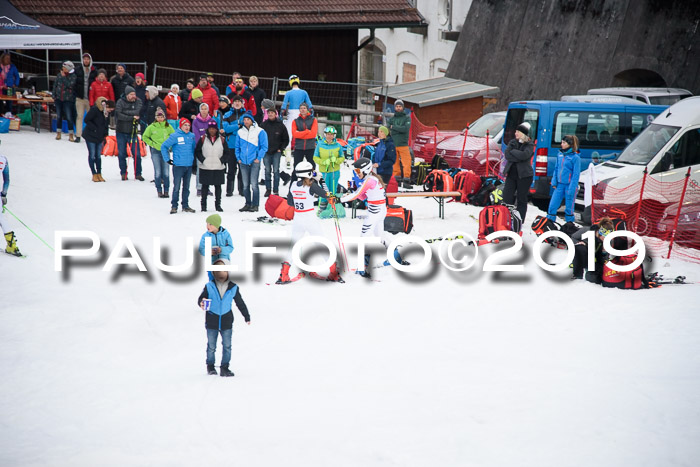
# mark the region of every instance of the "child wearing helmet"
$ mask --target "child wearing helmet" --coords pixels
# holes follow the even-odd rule
[[[292,140],[292,124],[299,115],[299,107],[302,103],[306,103],[310,112],[313,112],[313,106],[310,100],[308,93],[300,88],[300,78],[296,75],[291,75],[289,78],[290,90],[285,94],[281,108],[282,116],[286,118],[285,125],[287,128],[290,140]],[[287,149],[291,148],[289,145]]]
[[[303,161],[296,165],[295,170],[299,179],[291,183],[287,199],[287,203],[294,208],[294,217],[292,223],[292,246],[307,233],[312,236],[323,236],[323,232],[319,221],[314,214],[314,205],[315,197],[327,199],[333,196],[322,188],[314,178],[314,165],[307,161]],[[293,281],[289,275],[290,263],[286,261],[282,263],[280,276],[276,283],[285,284]],[[337,265],[334,264],[327,279],[331,281],[342,281],[337,271]],[[304,276],[303,272],[296,275],[295,280]],[[319,277],[314,272],[310,274],[315,277]]]
[[[324,130],[324,139],[319,142],[316,146],[313,158],[321,173],[329,192],[335,195],[340,176],[340,169],[344,160],[342,153],[342,148],[336,139],[337,130],[332,126],[328,125]],[[328,207],[327,200],[323,199],[319,201],[319,209],[318,211],[319,217],[331,217],[321,215]]]
[[[388,242],[383,238],[384,230],[384,221],[387,212],[386,203],[385,183],[382,180],[373,170],[373,165],[371,160],[363,157],[357,160],[353,165],[355,173],[361,180],[361,184],[358,190],[352,193],[349,193],[340,198],[340,203],[351,202],[357,199],[362,200],[367,200],[367,210],[368,214],[363,223],[361,237],[370,236],[380,237],[381,243],[388,247]],[[367,269],[369,263],[369,253],[364,256],[365,271],[356,272],[363,277],[368,278],[372,277]],[[404,263],[396,249],[394,256],[398,262]]]

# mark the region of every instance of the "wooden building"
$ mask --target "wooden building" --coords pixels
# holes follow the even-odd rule
[[[375,110],[393,112],[393,103],[398,99],[403,100],[406,108],[412,110],[420,121],[426,125],[432,125],[437,122],[439,130],[463,130],[468,122],[472,122],[482,115],[484,106],[490,101],[490,97],[500,92],[497,87],[443,77],[429,79],[390,86],[384,88],[378,87],[370,89],[375,95]],[[386,100],[387,107],[383,108]]]
[[[166,2],[146,2],[139,0],[12,0],[13,4],[22,12],[49,26],[81,33],[84,50],[90,52],[94,60],[105,62],[145,62],[158,65],[227,74],[237,70],[246,75],[255,74],[262,77],[285,77],[296,74],[307,80],[356,82],[357,53],[359,49],[357,42],[358,28],[426,27],[425,20],[409,0],[387,0],[380,2],[368,0],[261,0],[250,2],[216,0],[198,1],[170,0]],[[56,53],[51,58],[61,60],[68,58]]]

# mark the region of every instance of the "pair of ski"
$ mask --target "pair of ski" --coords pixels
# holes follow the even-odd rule
[[[27,256],[20,253],[20,254],[11,253],[6,251],[7,250],[3,250],[4,253],[10,256],[12,256],[20,258],[26,258]]]
[[[647,280],[650,288],[655,288],[659,287],[663,285],[685,285],[694,284],[694,282],[686,282],[686,276],[678,276],[673,279],[665,279],[663,275],[661,275],[657,272],[647,275]]]

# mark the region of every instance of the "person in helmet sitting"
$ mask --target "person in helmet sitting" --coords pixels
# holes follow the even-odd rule
[[[357,199],[367,201],[367,215],[364,220],[362,227],[361,236],[374,236],[380,238],[382,244],[388,248],[388,243],[384,237],[384,221],[387,212],[386,201],[385,184],[379,175],[373,171],[373,165],[370,159],[364,158],[359,158],[353,165],[354,171],[361,181],[359,188],[354,192],[349,193],[340,198],[341,203],[351,202]],[[365,254],[364,259],[365,271],[357,271],[358,274],[366,278],[371,278],[370,274],[368,270],[369,262],[369,254]],[[394,252],[395,259],[400,263],[404,263],[397,249]]]
[[[292,125],[295,120],[300,114],[299,108],[302,103],[306,103],[310,112],[313,112],[313,106],[309,97],[308,93],[300,88],[300,78],[296,75],[291,75],[289,78],[289,84],[291,89],[285,94],[281,108],[282,116],[286,118],[285,125],[287,128],[290,140],[292,139]]]
[[[313,158],[321,173],[329,192],[335,195],[338,183],[340,179],[340,169],[344,160],[342,153],[342,148],[336,139],[337,130],[332,126],[328,125],[324,130],[324,139],[319,142],[316,146]],[[328,204],[327,200],[323,199],[319,201],[319,208],[318,212],[319,216],[326,209]]]
[[[316,197],[324,199],[333,198],[332,194],[322,188],[314,178],[314,165],[307,161],[301,161],[295,168],[298,179],[291,184],[287,198],[287,203],[294,208],[294,217],[292,221],[292,246],[307,233],[312,236],[324,236],[320,222],[314,214],[314,202]],[[305,276],[302,271],[293,279],[289,277],[290,263],[286,261],[282,263],[280,276],[276,283],[281,284],[289,283]],[[337,263],[334,263],[330,269],[330,273],[326,280],[343,282],[337,270]],[[309,274],[315,278],[321,278],[314,272]]]

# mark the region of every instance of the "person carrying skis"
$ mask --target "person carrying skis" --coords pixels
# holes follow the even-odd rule
[[[326,199],[333,198],[332,194],[322,189],[314,177],[314,167],[309,161],[302,161],[294,168],[299,178],[291,184],[287,198],[287,203],[294,208],[294,217],[292,221],[292,235],[291,242],[292,246],[307,233],[312,236],[323,236],[322,230],[319,219],[314,214],[314,205],[315,197]],[[305,275],[302,271],[292,280],[289,275],[290,263],[286,260],[282,265],[281,272],[276,284],[286,284],[297,280]],[[331,266],[328,281],[341,281],[336,262]],[[315,273],[309,273],[314,278],[321,278]]]
[[[367,201],[367,215],[363,223],[362,228],[361,237],[372,236],[380,238],[382,244],[388,248],[388,242],[383,238],[384,230],[384,221],[387,212],[386,203],[385,183],[382,180],[373,170],[373,165],[371,160],[363,157],[357,160],[353,165],[355,173],[361,182],[359,188],[354,192],[349,193],[340,198],[340,203],[352,202],[357,199]],[[365,253],[364,259],[365,271],[357,271],[356,273],[366,278],[372,278],[368,270],[370,255]],[[397,248],[393,253],[396,261],[402,264],[407,264],[402,259]]]
[[[205,286],[197,301],[198,305],[205,311],[205,327],[207,331],[207,346],[206,359],[207,371],[209,375],[216,375],[215,362],[215,355],[218,336],[221,335],[222,341],[222,357],[220,371],[221,377],[231,377],[235,375],[229,368],[231,353],[232,328],[234,319],[232,308],[233,301],[243,316],[247,324],[250,325],[250,316],[246,305],[241,295],[238,285],[229,279],[229,273],[225,271],[213,271],[213,277]],[[219,259],[213,264],[218,265],[229,265],[229,261],[225,259]]]
[[[2,208],[0,211],[0,227],[2,229],[7,245],[5,249],[5,253],[16,256],[22,256],[16,244],[16,238],[14,232],[10,228],[9,224],[4,214],[5,206],[7,203],[7,194],[10,183],[10,176],[8,160],[4,155],[0,155],[0,174],[3,180],[2,189],[0,193],[0,197]]]
[[[316,146],[313,160],[318,166],[329,192],[334,195],[336,194],[337,186],[340,179],[340,169],[344,160],[342,153],[342,148],[336,139],[337,130],[332,126],[328,125],[324,130],[324,139],[319,142]],[[331,216],[321,214],[326,210],[328,203],[327,199],[324,198],[319,201],[319,206],[318,213],[319,217],[329,217]]]

